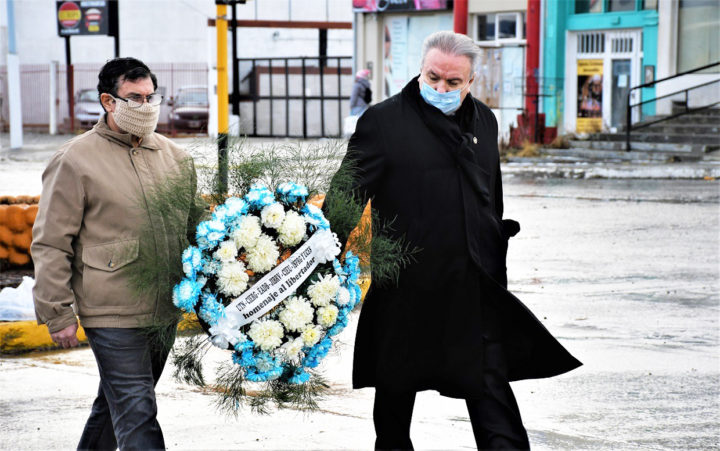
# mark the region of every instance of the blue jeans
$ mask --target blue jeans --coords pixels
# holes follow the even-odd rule
[[[141,449],[165,449],[165,444],[161,428],[156,418],[157,408],[154,388],[162,373],[172,342],[165,347],[153,340],[153,336],[140,329],[104,328],[87,328],[85,332],[96,359],[100,375],[100,386],[77,449],[114,450],[119,446],[120,450]],[[170,335],[174,341],[174,327]]]

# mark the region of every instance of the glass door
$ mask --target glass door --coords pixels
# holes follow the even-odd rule
[[[627,97],[631,87],[631,82],[632,59],[616,59],[612,61],[611,100],[611,127],[618,128],[622,127],[625,123]]]

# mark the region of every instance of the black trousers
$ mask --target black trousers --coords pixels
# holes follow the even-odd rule
[[[483,381],[483,397],[476,399],[465,399],[476,443],[477,449],[504,450],[530,450],[529,442],[513,392],[507,380],[501,345],[497,343],[486,344],[486,362]],[[376,433],[375,449],[413,449],[410,433],[411,419],[416,395],[415,391],[401,393],[376,388],[373,415]]]
[[[101,380],[98,392],[78,446],[79,450],[129,450],[165,449],[164,438],[159,424],[156,419],[157,407],[154,388],[162,373],[172,343],[166,343],[162,347],[153,336],[140,329],[104,328],[87,328],[85,331],[97,362]],[[172,342],[174,331],[174,327],[169,336]]]

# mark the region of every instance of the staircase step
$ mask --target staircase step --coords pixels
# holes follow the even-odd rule
[[[612,162],[615,161],[667,161],[675,156],[662,152],[653,152],[614,150],[602,150],[577,147],[566,149],[541,148],[540,153],[545,156],[551,156],[560,161],[566,160],[575,162],[579,160]],[[700,158],[691,157],[689,160],[695,160]]]
[[[716,107],[707,108],[700,110],[695,111],[690,114],[698,115],[711,116],[720,117],[720,108]],[[676,114],[685,112],[684,106],[673,106],[672,111],[673,114]]]
[[[653,133],[678,134],[717,134],[720,138],[720,124],[676,124],[671,121],[655,124],[648,127],[636,130],[638,134],[644,132]]]
[[[672,156],[684,155],[690,157],[700,159],[705,152],[711,150],[709,146],[701,144],[659,143],[631,141],[631,149],[636,151],[651,152],[659,152],[665,154],[666,158]],[[569,143],[574,148],[613,151],[625,151],[625,141],[604,141],[582,140],[570,140]]]
[[[676,124],[712,124],[716,125],[720,124],[720,116],[715,115],[689,114],[688,115],[684,115],[673,118],[664,122],[670,122]],[[651,118],[646,118],[647,121],[651,121]]]
[[[660,133],[648,133],[646,128],[639,131],[633,131],[631,134],[631,140],[636,142],[657,143],[699,144],[714,145],[720,145],[720,134],[711,134],[689,133],[691,132],[674,134]],[[625,141],[626,137],[625,133],[598,133],[590,136],[589,140],[594,141]]]

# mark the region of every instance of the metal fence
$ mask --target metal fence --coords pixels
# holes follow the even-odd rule
[[[349,99],[354,79],[352,71],[352,56],[344,57],[302,57],[238,59],[239,73],[241,78],[240,93],[240,133],[256,137],[290,137],[299,138],[340,137],[342,133],[343,120],[349,113]]]
[[[57,129],[61,132],[70,132],[70,116],[68,103],[66,65],[20,65],[22,113],[24,127],[29,129],[48,130],[50,121],[50,109],[55,108]],[[176,94],[179,88],[186,86],[208,86],[208,69],[205,64],[191,63],[148,63],[158,79],[158,91],[168,99]],[[96,88],[98,73],[103,63],[81,63],[73,65],[74,97],[83,90]],[[7,132],[9,113],[7,101],[8,96],[7,69],[3,65],[0,69],[0,129]],[[170,109],[165,101],[161,107],[159,129],[166,132]],[[50,85],[51,67],[56,67],[57,87],[53,101]]]

